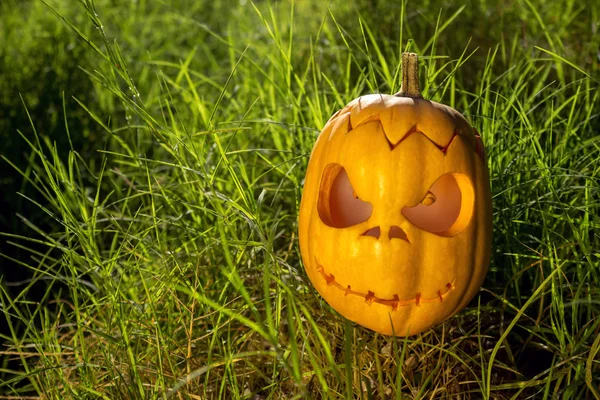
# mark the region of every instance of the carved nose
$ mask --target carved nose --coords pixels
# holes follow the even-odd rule
[[[379,226],[373,228],[371,228],[363,233],[362,236],[370,236],[378,238],[380,237],[380,231],[381,231]]]
[[[389,234],[389,238],[392,239],[401,239],[406,241],[409,242],[408,238],[404,230],[397,226],[392,226],[390,229]]]
[[[408,242],[408,238],[406,234],[400,227],[396,226],[392,226],[389,231],[389,239],[400,239],[404,240]],[[362,236],[371,236],[377,238],[379,238],[381,234],[381,228],[378,226],[369,229],[362,234]]]

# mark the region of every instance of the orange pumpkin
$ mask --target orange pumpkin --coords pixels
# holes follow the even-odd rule
[[[403,58],[403,81],[401,91],[395,95],[372,94],[355,99],[332,117],[319,135],[309,161],[299,215],[299,240],[304,267],[315,288],[334,309],[352,321],[383,334],[410,335],[419,333],[443,321],[465,307],[478,290],[487,272],[491,248],[492,215],[489,177],[481,140],[475,130],[459,112],[447,106],[423,99],[419,91],[416,54],[404,53]]]

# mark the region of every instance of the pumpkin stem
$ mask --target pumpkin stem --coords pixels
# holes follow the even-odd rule
[[[402,82],[400,90],[395,96],[400,97],[423,98],[421,94],[419,86],[418,63],[418,54],[405,52],[402,55]]]

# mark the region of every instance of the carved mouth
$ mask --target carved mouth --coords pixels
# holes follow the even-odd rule
[[[414,298],[401,300],[396,293],[392,299],[378,298],[372,290],[365,293],[352,290],[350,285],[345,286],[336,281],[334,274],[328,274],[323,267],[315,260],[318,267],[317,270],[326,282],[328,286],[333,286],[342,291],[343,291],[345,296],[358,296],[364,298],[366,303],[370,305],[376,303],[391,307],[393,311],[397,311],[399,307],[403,307],[411,305],[421,306],[422,304],[433,303],[441,303],[449,295],[451,291],[455,289],[454,280],[446,284],[444,288],[437,291],[437,297],[431,298],[423,298],[419,292]]]

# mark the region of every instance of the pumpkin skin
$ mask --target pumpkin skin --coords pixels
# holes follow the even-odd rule
[[[358,324],[386,335],[414,335],[442,322],[465,307],[481,286],[489,264],[491,248],[492,215],[489,175],[480,137],[462,115],[450,107],[415,96],[372,94],[353,100],[329,120],[316,141],[309,161],[299,213],[299,239],[302,258],[307,275],[321,296],[339,313]]]

